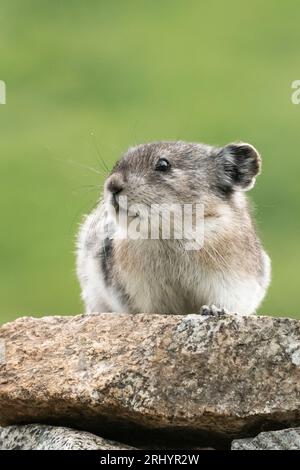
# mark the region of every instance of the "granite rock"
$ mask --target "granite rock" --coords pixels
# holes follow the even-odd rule
[[[231,447],[232,450],[300,450],[300,428],[290,428],[288,429],[280,430],[276,431],[262,432],[257,436],[253,438],[234,440]]]
[[[127,436],[136,431],[139,436],[146,430],[158,430],[173,434],[196,437],[197,433],[214,434],[228,438],[252,435],[266,429],[274,429],[300,425],[300,321],[283,318],[226,315],[218,318],[195,315],[118,314],[109,313],[68,317],[21,318],[0,328],[1,359],[0,364],[0,425],[40,422],[77,427],[119,440],[122,428]]]
[[[107,440],[87,432],[75,430],[64,427],[50,426],[39,424],[34,424],[30,425],[16,425],[5,427],[0,427],[0,450],[117,450],[134,449],[123,444]]]

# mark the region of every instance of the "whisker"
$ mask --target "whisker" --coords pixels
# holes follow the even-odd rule
[[[64,158],[58,157],[56,153],[48,147],[45,147],[47,151],[52,153],[53,155],[51,156],[50,154],[50,156],[52,159],[60,162],[72,164],[81,168],[83,168],[102,176],[107,176],[107,174],[102,171],[100,171],[96,169],[95,168],[73,160],[68,158]]]
[[[93,167],[89,166],[86,165],[69,159],[67,160],[61,160],[63,161],[67,161],[65,162],[70,163],[76,165],[80,167],[91,171],[97,174],[102,176],[106,176],[106,174],[101,171],[98,170]]]
[[[101,190],[101,186],[99,185],[84,185],[74,189],[74,193],[85,192],[97,191]]]
[[[95,139],[95,136],[93,132],[90,133],[92,134],[90,134],[92,138],[93,143],[96,151],[98,161],[103,170],[106,172],[106,177],[110,172],[110,170],[103,159],[101,154],[97,143]]]

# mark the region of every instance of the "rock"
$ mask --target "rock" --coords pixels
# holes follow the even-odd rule
[[[222,439],[252,435],[264,429],[274,429],[300,425],[300,322],[296,320],[254,316],[242,317],[229,315],[219,318],[186,315],[112,314],[67,317],[21,318],[0,328],[0,339],[5,356],[0,365],[0,425],[41,422],[77,427],[128,443],[133,436],[144,437],[155,430],[178,438],[181,443],[190,436],[198,444],[211,446],[211,439],[206,444],[199,436],[217,435]]]
[[[94,435],[88,432],[74,430],[64,427],[50,426],[39,424],[33,424],[31,425],[17,425],[5,427],[0,427],[0,450],[119,450],[132,449],[134,448],[115,442],[106,440],[100,437]]]
[[[234,450],[300,450],[300,428],[291,428],[287,429],[276,431],[263,432],[254,438],[242,439],[233,441],[231,449]]]

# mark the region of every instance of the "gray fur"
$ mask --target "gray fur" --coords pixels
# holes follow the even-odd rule
[[[155,142],[130,148],[115,166],[105,184],[104,195],[97,208],[85,220],[78,236],[78,249],[77,270],[82,289],[82,296],[88,312],[114,311],[119,312],[180,313],[185,314],[199,311],[202,306],[214,304],[218,308],[241,314],[253,314],[264,297],[270,280],[270,260],[261,245],[253,224],[248,203],[244,192],[252,187],[260,170],[261,162],[259,154],[253,146],[243,143],[231,144],[223,148],[194,143],[178,142]],[[129,205],[139,203],[147,204],[202,203],[205,209],[205,239],[203,248],[197,251],[185,251],[182,240],[112,240],[109,249],[109,261],[103,257],[107,251],[101,232],[106,225],[105,204],[114,201],[116,190],[127,196]],[[161,172],[155,170],[159,158],[166,158],[171,164],[169,171]]]

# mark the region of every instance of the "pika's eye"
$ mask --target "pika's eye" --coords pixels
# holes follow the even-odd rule
[[[171,167],[171,165],[168,160],[164,158],[160,158],[157,162],[155,166],[155,170],[158,171],[164,172],[168,171]]]

